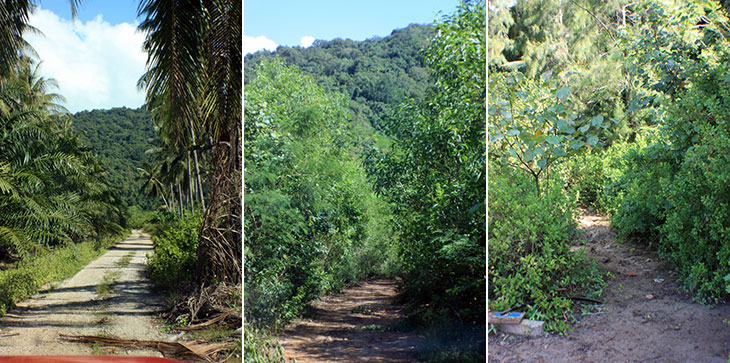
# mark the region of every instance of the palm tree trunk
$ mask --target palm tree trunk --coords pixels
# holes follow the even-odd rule
[[[168,202],[166,198],[165,199],[164,190],[161,194],[161,196],[165,205],[165,206],[169,211],[170,209],[170,207]]]
[[[177,184],[179,203],[180,214],[181,216],[184,212],[183,197],[182,189],[181,188],[181,184],[178,180]]]
[[[199,196],[202,210],[205,210],[205,203],[199,169],[199,165],[197,153],[197,150],[193,149],[194,163],[196,175],[196,180],[198,188]],[[188,119],[188,124],[192,142],[193,146],[197,145],[197,140],[195,130],[191,119]]]
[[[169,183],[170,197],[171,204],[171,208],[170,210],[171,212],[175,212],[175,197],[173,185],[172,183]]]
[[[240,154],[241,150],[240,133],[240,122],[238,127],[234,127],[232,136],[228,131],[214,146],[212,152],[212,169],[209,177],[211,186],[210,205],[206,211],[199,242],[197,269],[197,277],[199,282],[219,281],[234,284],[241,284],[242,275],[241,192],[241,178],[242,174]]]
[[[203,190],[203,187],[200,176],[199,165],[198,159],[197,150],[193,151],[195,171],[196,176],[197,188],[201,205],[202,210],[205,210],[206,206],[205,207],[205,202]]]
[[[191,165],[190,160],[190,152],[186,153],[187,162],[188,180],[189,184],[188,189],[189,187],[188,194],[188,200],[190,204],[190,210],[192,214],[194,211],[194,202],[193,197],[194,181],[192,175]]]

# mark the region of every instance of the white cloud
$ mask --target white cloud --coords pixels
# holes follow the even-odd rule
[[[140,107],[144,102],[144,91],[137,90],[136,83],[145,70],[146,54],[142,49],[144,35],[136,31],[136,25],[125,23],[114,25],[104,21],[101,15],[85,23],[63,19],[50,11],[39,8],[30,17],[30,24],[40,30],[44,35],[27,34],[26,39],[36,51],[43,62],[40,69],[43,76],[56,79],[59,85],[59,93],[67,99],[66,107],[72,112],[88,109],[106,108],[126,106],[132,108]]]
[[[249,53],[253,53],[260,50],[265,49],[272,51],[276,50],[278,45],[273,41],[264,36],[252,37],[247,36],[243,34],[243,51],[244,55]]]
[[[315,38],[311,36],[303,36],[300,41],[300,44],[304,47],[308,47],[312,45],[312,44],[315,40]]]

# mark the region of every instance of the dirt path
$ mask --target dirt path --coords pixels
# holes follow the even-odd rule
[[[299,362],[414,362],[415,349],[421,340],[415,333],[384,331],[383,327],[388,327],[404,316],[403,307],[395,303],[397,280],[376,279],[364,282],[345,290],[339,294],[327,296],[314,304],[316,310],[312,318],[298,321],[287,327],[280,341],[287,359],[294,358]]]
[[[147,253],[152,251],[153,244],[149,236],[135,230],[130,237],[111,248],[109,252],[92,262],[74,276],[55,287],[46,289],[19,305],[0,320],[0,355],[68,355],[73,354],[86,355],[94,353],[162,356],[156,351],[129,350],[105,348],[95,351],[87,345],[59,341],[59,335],[105,335],[116,338],[153,340],[164,339],[159,327],[155,327],[152,319],[161,301],[150,291],[150,282],[143,276]]]
[[[579,316],[573,330],[564,336],[552,335],[531,338],[490,334],[488,346],[489,360],[497,362],[726,362],[730,348],[730,326],[722,320],[730,318],[730,305],[720,305],[710,309],[692,301],[681,289],[667,265],[658,259],[657,255],[640,245],[616,243],[607,217],[588,215],[581,218],[580,224],[586,238],[581,244],[587,255],[594,258],[616,278],[610,279],[602,297],[606,303],[588,315]]]

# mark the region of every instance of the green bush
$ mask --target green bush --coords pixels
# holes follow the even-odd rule
[[[564,331],[571,319],[570,312],[574,302],[566,297],[581,296],[597,297],[601,294],[602,274],[595,263],[590,261],[579,252],[570,252],[569,242],[576,236],[575,199],[565,194],[560,179],[552,178],[539,197],[532,182],[527,174],[517,170],[491,167],[489,178],[489,221],[488,266],[490,310],[498,311],[519,307],[524,304],[528,305],[527,318],[546,321],[546,329],[550,331]]]
[[[726,86],[728,57],[723,57],[722,65],[709,69],[703,67],[690,77],[692,85],[664,108],[666,115],[661,131],[661,140],[628,155],[624,174],[620,181],[622,194],[620,206],[611,221],[621,237],[635,236],[655,243],[661,257],[669,259],[679,273],[686,289],[701,303],[714,303],[724,300],[730,292],[730,234],[730,214],[727,209],[730,203],[730,158],[725,151],[730,145],[730,89]]]
[[[618,206],[612,216],[611,220],[613,228],[621,239],[633,238],[637,241],[651,244],[659,239],[659,227],[665,222],[666,206],[663,188],[664,184],[670,182],[676,169],[676,160],[664,143],[656,143],[643,148],[630,150],[625,157],[625,168],[622,176],[612,192],[616,195]]]
[[[730,211],[730,155],[717,150],[728,150],[730,143],[728,130],[716,130],[715,134],[707,137],[702,143],[688,152],[678,173],[671,184],[665,184],[667,205],[666,221],[660,229],[662,235],[660,253],[672,261],[682,276],[686,288],[694,293],[699,301],[707,303],[718,302],[723,295],[730,292]]]
[[[127,216],[126,220],[128,228],[135,229],[143,229],[145,225],[151,222],[156,216],[156,212],[148,210],[143,210],[136,206],[132,206],[127,209]]]
[[[666,126],[666,132],[672,142],[670,152],[681,157],[677,172],[662,183],[664,202],[666,206],[666,220],[660,229],[661,236],[660,253],[672,261],[683,278],[685,288],[694,293],[697,300],[706,303],[714,303],[724,300],[730,292],[730,214],[730,155],[726,152],[730,145],[730,92],[727,86],[727,57],[723,66],[700,73],[691,89],[669,111],[671,117]]]
[[[281,345],[264,329],[257,328],[248,324],[244,330],[244,352],[245,362],[250,363],[286,363]]]
[[[570,159],[561,167],[568,191],[577,195],[579,205],[604,213],[611,211],[613,204],[613,195],[609,192],[622,173],[622,156],[625,143],[618,143],[606,149],[598,150],[594,149]]]
[[[193,280],[197,259],[198,238],[202,222],[202,214],[186,214],[168,222],[163,222],[158,235],[153,236],[154,246],[154,254],[150,257],[147,267],[147,274],[158,286],[168,289],[174,288]]]
[[[245,133],[245,176],[244,263],[246,315],[252,323],[265,323],[270,326],[292,319],[312,300],[324,293],[335,291],[355,281],[377,274],[392,273],[394,262],[393,232],[390,207],[374,194],[355,151],[356,141],[348,119],[345,97],[327,93],[310,78],[278,61],[263,62],[256,68],[256,76],[246,88],[245,114],[248,121]]]

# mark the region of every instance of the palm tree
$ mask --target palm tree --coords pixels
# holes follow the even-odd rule
[[[4,0],[0,2],[0,77],[4,78],[11,72],[11,68],[25,55],[29,54],[34,55],[34,52],[30,46],[23,38],[24,32],[37,32],[39,31],[28,24],[30,14],[35,6],[37,6],[36,1],[30,0]],[[78,5],[84,0],[69,0],[73,18],[78,14]]]
[[[241,106],[242,92],[241,75],[242,61],[241,2],[236,0],[142,0],[138,11],[146,18],[139,28],[148,34],[143,48],[148,52],[147,72],[139,82],[147,88],[148,103],[155,106],[156,114],[170,132],[176,147],[199,149],[197,128],[201,128],[212,141],[211,171],[209,176],[211,189],[210,204],[206,211],[198,251],[198,278],[202,283],[214,280],[233,283],[241,283],[242,244],[241,233]],[[0,82],[6,82],[14,64],[29,47],[22,37],[23,32],[34,30],[28,24],[28,17],[36,3],[31,0],[0,0]],[[33,110],[20,107],[6,107],[3,111],[7,117],[18,119],[29,117]],[[72,14],[76,16],[77,6],[82,0],[70,0]],[[198,176],[199,192],[203,189]],[[197,151],[192,154],[197,163]],[[12,103],[10,99],[1,106]]]
[[[242,53],[241,48],[241,2],[232,0],[142,0],[139,13],[146,18],[139,28],[148,35],[143,46],[148,53],[147,71],[138,84],[146,87],[148,104],[153,105],[156,116],[171,140],[171,144],[177,147],[197,146],[196,131],[200,127],[212,140],[211,172],[209,178],[211,190],[210,203],[205,215],[199,243],[197,276],[200,282],[220,281],[237,284],[241,282],[242,251],[241,246],[241,102],[242,91],[241,78]]]
[[[36,66],[27,58],[21,58],[0,81],[0,169],[0,247],[12,254],[25,255],[57,245],[71,243],[75,240],[91,237],[110,231],[119,231],[122,214],[113,189],[106,182],[102,167],[94,155],[83,146],[76,135],[72,132],[70,122],[61,123],[67,116],[57,110],[64,110],[54,102],[60,98],[46,91],[53,85],[53,81],[38,76]]]

